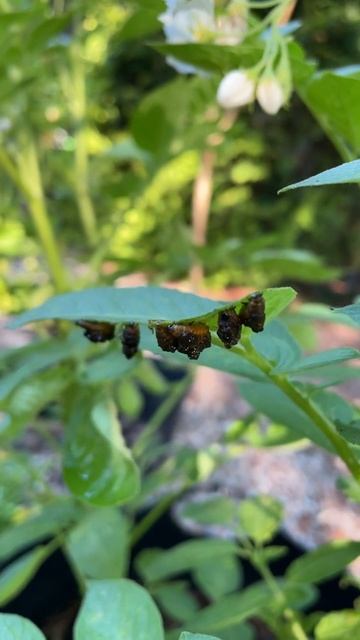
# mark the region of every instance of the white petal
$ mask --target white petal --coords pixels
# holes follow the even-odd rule
[[[253,80],[246,72],[239,70],[233,70],[226,74],[219,85],[217,93],[217,102],[223,107],[228,109],[242,106],[252,102],[254,100],[255,90],[255,84]]]
[[[265,112],[271,115],[275,115],[285,102],[285,97],[281,85],[275,77],[269,77],[261,79],[259,82],[256,93],[256,97],[260,105]]]

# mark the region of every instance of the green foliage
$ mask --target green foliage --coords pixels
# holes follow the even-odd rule
[[[139,490],[139,471],[120,434],[115,408],[111,401],[105,398],[97,397],[90,388],[73,395],[69,400],[67,430],[65,439],[64,462],[64,479],[73,493],[92,504],[100,506],[107,506],[126,502],[135,497]]]
[[[316,640],[350,640],[356,636],[353,635],[358,633],[360,629],[360,616],[358,611],[348,610],[343,610],[345,611],[336,612],[325,615],[315,628],[315,636]]]
[[[337,540],[321,546],[315,550],[305,554],[293,562],[289,567],[285,576],[292,582],[309,583],[317,583],[327,579],[337,574],[344,569],[347,565],[358,557],[360,553],[360,543],[344,540]]]
[[[128,523],[124,515],[116,509],[102,509],[90,513],[81,519],[80,523],[71,530],[67,538],[66,551],[76,569],[77,574],[85,580],[90,579],[112,579],[121,578],[126,575],[128,562]]]
[[[178,622],[184,622],[194,616],[199,607],[196,599],[192,594],[186,581],[174,581],[161,583],[153,588],[152,592],[165,614],[169,616]]]
[[[197,585],[204,594],[211,600],[216,600],[241,588],[243,578],[241,568],[238,559],[234,556],[227,556],[221,559],[221,564],[217,565],[213,560],[208,560],[200,564],[193,573],[193,577]]]
[[[309,187],[348,183],[356,183],[360,182],[360,160],[356,160],[339,165],[341,166],[330,169],[300,182],[285,187],[278,192],[282,193],[291,189],[302,187]]]
[[[183,572],[191,570],[201,565],[206,561],[231,556],[236,552],[236,548],[235,544],[224,540],[212,540],[196,540],[182,543],[167,551],[153,550],[147,550],[138,556],[137,567],[142,576],[148,581],[156,581],[166,579]]]
[[[230,525],[234,523],[235,507],[235,503],[230,499],[224,496],[220,496],[200,501],[190,502],[181,509],[181,516],[201,524],[216,524]]]
[[[356,304],[346,306],[340,309],[336,309],[335,312],[338,313],[343,314],[351,319],[352,323],[355,323],[355,325],[360,326],[360,304],[356,302]]]
[[[218,303],[209,299],[180,291],[158,287],[140,287],[119,289],[109,288],[86,289],[80,292],[64,294],[48,300],[42,305],[19,316],[13,320],[11,326],[15,328],[31,322],[48,319],[80,320],[86,318],[94,320],[118,323],[135,322],[146,324],[157,321],[169,322],[198,321],[206,322],[213,330],[217,325],[217,315],[220,310],[233,306],[239,311],[249,298],[247,296],[230,304]],[[277,316],[294,298],[296,294],[291,287],[263,290],[266,309],[266,319],[269,320]]]
[[[33,623],[17,615],[0,613],[0,629],[3,640],[20,640],[25,637],[29,640],[45,640],[45,636],[37,629]]]
[[[220,639],[213,637],[215,636],[210,636],[202,634],[193,634],[188,632],[184,632],[180,635],[179,640],[218,640]]]
[[[129,580],[98,580],[90,583],[85,599],[76,622],[74,636],[75,640],[96,640],[101,637],[106,638],[111,638],[115,629],[119,640],[164,640],[163,626],[160,615],[151,597],[144,589],[134,582]]]
[[[257,614],[269,604],[270,594],[268,587],[262,584],[256,584],[246,589],[237,594],[232,594],[224,597],[215,603],[210,605],[196,614],[193,619],[188,621],[187,627],[195,631],[202,631],[212,633],[216,633],[240,623]]]
[[[51,552],[50,546],[39,546],[19,558],[6,567],[0,574],[0,605],[5,605],[15,597],[28,583]]]
[[[239,532],[240,536],[244,533],[259,544],[264,544],[272,539],[282,520],[283,511],[282,506],[279,502],[269,496],[260,496],[242,501],[239,511],[239,522],[240,520]]]
[[[27,547],[51,536],[55,537],[79,519],[83,513],[81,508],[75,504],[73,499],[68,497],[64,498],[58,497],[48,504],[43,505],[40,513],[30,514],[24,521],[4,530],[0,533],[0,559],[2,563],[22,551]]]
[[[293,300],[296,292],[288,286],[273,288],[277,283],[326,282],[341,275],[339,264],[358,268],[356,190],[328,190],[325,185],[358,182],[360,75],[343,51],[357,40],[340,37],[331,58],[323,13],[341,33],[343,15],[352,34],[357,10],[351,1],[319,11],[319,0],[296,9],[305,19],[300,36],[308,51],[322,41],[325,60],[347,68],[320,70],[294,40],[296,23],[282,25],[285,3],[241,3],[242,15],[238,3],[218,3],[211,28],[202,29],[201,16],[208,3],[199,3],[197,29],[182,17],[183,36],[160,41],[162,0],[52,2],[23,0],[14,11],[6,1],[0,4],[1,66],[1,123],[0,290],[4,312],[26,310],[12,321],[13,328],[42,320],[51,321],[34,327],[40,336],[29,346],[0,352],[0,474],[1,494],[0,525],[0,603],[5,606],[27,586],[41,565],[60,546],[67,555],[83,596],[73,635],[79,640],[164,640],[164,617],[167,640],[254,640],[253,617],[260,619],[278,640],[303,640],[308,633],[319,640],[355,639],[360,624],[356,609],[309,617],[305,612],[319,597],[315,585],[341,573],[360,553],[358,541],[331,541],[291,562],[283,577],[272,574],[270,562],[286,555],[287,548],[269,544],[282,524],[282,507],[272,496],[251,496],[239,503],[224,496],[181,504],[181,515],[199,527],[226,528],[232,540],[199,537],[168,549],[143,549],[134,559],[138,583],[126,579],[131,548],[180,494],[204,480],[238,448],[280,446],[306,439],[340,456],[352,475],[340,482],[348,498],[360,501],[359,410],[330,386],[359,376],[358,367],[346,364],[360,357],[356,349],[342,347],[309,354],[307,341],[313,319],[360,325],[358,303],[335,311],[300,306],[283,322],[275,319]],[[128,360],[121,354],[120,325],[129,322],[141,323],[141,349],[164,357],[171,365],[189,365],[185,354],[162,352],[152,332],[156,323],[206,323],[213,343],[199,358],[199,364],[234,375],[251,412],[232,425],[220,443],[195,451],[162,442],[158,432],[188,387],[190,373],[180,382],[168,383],[145,353]],[[237,346],[226,350],[217,335],[219,312],[232,306],[240,314],[249,302],[249,294],[226,303],[159,286],[124,288],[116,278],[139,270],[151,284],[190,279],[193,290],[234,285],[263,291],[267,326],[257,335],[245,326]],[[240,118],[216,105],[216,91],[225,74],[240,67],[250,72],[261,109],[242,109]],[[83,318],[119,324],[112,345],[93,345],[64,322]],[[0,614],[0,638],[44,640],[33,624],[15,615]],[[160,404],[138,438],[124,442],[118,412],[130,426],[144,411],[144,391],[158,397]],[[269,121],[274,105],[258,98],[266,71],[281,85],[281,104],[292,108]],[[41,467],[24,452],[26,427],[54,453]],[[161,56],[194,66],[194,77],[174,76]],[[290,184],[282,191],[323,184],[325,189],[275,199],[280,184]],[[242,559],[251,563],[260,582],[243,587]],[[49,480],[60,462],[70,496]],[[317,121],[345,164],[339,162],[316,127]],[[227,39],[235,22],[237,43]],[[196,270],[203,271],[202,283],[193,281]],[[294,87],[301,101],[289,100]],[[264,432],[262,416],[271,420]],[[209,196],[209,206],[198,210]]]

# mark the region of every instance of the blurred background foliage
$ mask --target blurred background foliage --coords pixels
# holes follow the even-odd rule
[[[186,280],[194,262],[202,261],[206,285],[221,288],[234,285],[257,287],[293,280],[302,283],[327,281],[344,274],[354,279],[359,269],[358,239],[360,230],[357,186],[297,191],[278,197],[277,189],[339,163],[339,153],[299,97],[293,96],[289,110],[282,110],[276,118],[268,116],[255,107],[245,110],[231,123],[214,101],[219,76],[197,77],[179,76],[151,44],[163,39],[157,16],[164,8],[161,0],[135,0],[122,3],[113,1],[57,0],[18,1],[15,8],[6,0],[0,2],[1,50],[0,184],[2,196],[0,204],[0,276],[1,312],[11,313],[36,304],[56,290],[85,287],[100,282],[111,284],[119,277],[138,271],[154,282]],[[360,46],[358,29],[360,9],[357,1],[303,0],[297,3],[295,18],[303,23],[295,35],[310,57],[318,59],[321,68],[339,68],[358,58]],[[206,147],[213,152],[213,196],[205,246],[194,246],[191,213],[194,182]],[[354,67],[351,78],[360,72]]]

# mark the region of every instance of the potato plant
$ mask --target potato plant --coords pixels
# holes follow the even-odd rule
[[[351,347],[331,348],[309,355],[289,328],[292,313],[308,327],[300,309],[287,309],[297,295],[291,286],[267,287],[290,281],[291,274],[308,281],[327,279],[335,273],[309,252],[277,245],[247,222],[254,238],[244,243],[239,230],[244,222],[236,209],[240,200],[250,206],[249,185],[264,180],[256,132],[247,132],[240,121],[245,110],[257,109],[269,121],[290,105],[295,94],[315,118],[339,154],[342,164],[285,187],[279,183],[278,191],[360,182],[360,85],[357,66],[320,71],[298,42],[294,0],[231,0],[131,0],[124,6],[108,0],[93,4],[87,0],[21,2],[15,9],[5,0],[0,3],[0,32],[12,35],[4,39],[0,91],[2,104],[0,165],[6,193],[21,222],[20,240],[27,235],[44,279],[14,300],[6,284],[7,310],[27,309],[9,321],[14,330],[30,324],[35,336],[29,345],[0,352],[0,472],[2,504],[0,515],[0,607],[6,607],[24,589],[55,550],[63,550],[82,596],[72,635],[77,640],[255,640],[254,618],[279,640],[353,640],[360,631],[358,606],[327,614],[314,610],[321,582],[340,575],[360,554],[360,542],[351,540],[330,541],[288,563],[284,575],[277,575],[271,564],[288,552],[274,540],[283,520],[283,506],[270,495],[252,496],[239,504],[227,497],[207,501],[188,514],[195,522],[228,525],[229,540],[201,537],[166,548],[134,550],[151,528],[181,495],[207,478],[231,453],[230,443],[245,446],[247,425],[226,435],[220,445],[196,451],[162,441],[159,428],[188,390],[196,364],[231,374],[258,423],[264,415],[271,426],[282,425],[282,445],[309,441],[340,458],[349,472],[340,483],[348,498],[360,502],[360,410],[333,388],[342,381],[359,378],[358,351]],[[113,108],[102,95],[101,75],[109,50],[145,38],[179,75],[150,91],[137,104],[125,134],[107,133]],[[113,287],[114,276],[128,274],[140,265],[154,282],[186,275],[194,291],[208,278],[234,284],[240,276],[252,292],[230,303],[161,286]],[[0,613],[0,639],[44,640],[44,635],[32,622],[14,614]],[[125,437],[120,416],[134,420],[142,414],[144,389],[159,397],[159,406],[133,442]],[[24,449],[23,438],[29,426],[46,441],[53,460],[42,468]],[[356,302],[340,310],[323,309],[323,319],[360,327],[360,304]],[[169,383],[155,365],[159,358],[175,369],[185,370],[183,378]],[[211,237],[213,223],[236,231],[218,243]],[[244,562],[254,568],[259,579],[249,586],[244,583]],[[265,444],[266,436],[258,429],[257,446]],[[57,483],[49,480],[56,459]],[[75,268],[86,261],[85,272]]]

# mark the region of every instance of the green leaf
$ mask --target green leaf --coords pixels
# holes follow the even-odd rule
[[[243,500],[240,505],[239,510],[240,527],[239,530],[240,535],[244,533],[256,542],[260,544],[266,543],[272,539],[279,527],[281,523],[283,515],[283,508],[280,502],[270,496],[262,495]]]
[[[285,556],[290,551],[286,546],[276,545],[271,545],[263,548],[262,550],[262,554],[265,560],[270,563],[279,559]]]
[[[311,395],[311,397],[326,415],[335,423],[342,423],[347,424],[353,421],[354,415],[354,407],[343,397],[331,391],[320,389],[315,387]]]
[[[166,551],[157,551],[150,554],[148,550],[140,554],[137,558],[137,567],[142,576],[149,582],[165,579],[183,572],[191,570],[200,565],[208,559],[220,559],[227,556],[236,554],[237,546],[233,543],[226,540],[200,539],[202,540],[193,540],[182,543]]]
[[[323,128],[328,133],[345,148],[350,156],[359,156],[360,150],[360,79],[347,76],[341,76],[335,73],[326,71],[313,77],[300,92],[301,97],[316,117]],[[330,94],[331,100],[327,99]]]
[[[356,183],[360,182],[360,160],[354,160],[340,165],[331,169],[324,171],[309,178],[282,188],[278,193],[283,193],[290,190],[298,188],[319,186],[349,183]]]
[[[51,546],[39,546],[19,558],[6,567],[0,574],[0,606],[4,606],[23,590],[28,583],[51,552]]]
[[[54,536],[74,522],[82,515],[82,509],[70,498],[56,498],[50,505],[45,505],[40,513],[29,518],[23,522],[12,526],[0,532],[0,562],[4,562],[15,554],[20,552],[26,547],[34,543],[50,536]]]
[[[252,254],[250,258],[250,264],[266,272],[270,280],[273,282],[281,280],[295,278],[293,279],[309,282],[316,282],[327,281],[336,276],[340,272],[325,265],[324,265],[321,259],[310,252],[296,249],[263,249]]]
[[[232,628],[222,631],[221,638],[207,635],[187,632],[183,632],[180,636],[179,640],[254,640],[254,634],[253,629],[249,624],[243,623]]]
[[[316,587],[312,584],[298,583],[293,583],[283,579],[278,579],[277,582],[284,594],[287,606],[293,609],[300,610],[304,609],[314,604],[319,597],[319,593]],[[281,615],[283,611],[283,604],[276,598],[272,598],[269,603],[269,608],[276,617]]]
[[[81,374],[80,380],[86,384],[97,384],[106,381],[119,379],[124,375],[136,367],[137,359],[135,358],[128,360],[122,356],[119,343],[109,347],[107,351],[91,361],[85,370]]]
[[[101,580],[89,583],[89,587],[75,624],[74,640],[109,640],[114,638],[114,632],[117,640],[164,640],[163,624],[157,608],[147,591],[133,581],[123,579],[121,580]]]
[[[356,304],[349,305],[338,309],[334,309],[335,314],[343,314],[351,319],[352,322],[359,326],[360,326],[360,303],[356,303]],[[336,322],[336,318],[335,316],[335,320]]]
[[[162,8],[162,3],[159,1],[159,7],[150,8],[148,9],[145,7],[131,15],[125,23],[114,41],[122,42],[134,39],[142,39],[150,34],[160,30],[160,24],[158,18]]]
[[[357,634],[360,633],[360,612],[352,610],[344,610],[342,611],[330,613],[324,616],[317,625],[315,629],[315,636],[316,640],[355,640]]]
[[[240,588],[243,579],[241,567],[238,559],[234,556],[226,556],[218,563],[214,563],[213,559],[207,561],[196,567],[192,574],[195,582],[201,591],[211,600],[216,600]]]
[[[22,382],[37,373],[64,360],[84,355],[89,349],[89,345],[88,341],[72,333],[65,339],[59,339],[45,340],[41,342],[36,342],[29,346],[11,351],[5,359],[5,363],[11,370],[0,382],[0,400],[2,400]]]
[[[218,311],[234,306],[239,310],[247,300],[248,296],[236,301],[231,304],[212,300],[176,290],[150,286],[148,287],[122,288],[103,287],[58,295],[48,300],[43,304],[19,316],[12,321],[11,326],[15,328],[31,322],[48,319],[62,319],[71,320],[88,319],[118,323],[135,322],[146,324],[150,321],[181,322],[179,321],[202,320],[209,323],[212,330],[216,328]],[[266,317],[268,321],[277,316],[294,298],[296,294],[292,288],[288,287],[263,290],[266,308]]]
[[[72,15],[68,13],[64,15],[48,18],[35,27],[30,36],[26,44],[29,50],[34,50],[38,51],[47,45],[51,39],[63,32],[66,28],[71,19]]]
[[[171,142],[177,133],[184,129],[188,116],[192,94],[193,81],[183,77],[179,77],[149,93],[140,103],[133,115],[131,122],[131,133],[137,145],[144,150],[162,158],[168,154]]]
[[[340,476],[337,481],[337,484],[340,490],[346,495],[348,499],[354,502],[360,502],[360,486],[359,482],[350,476],[348,477],[344,476]]]
[[[220,636],[220,640],[255,640],[255,633],[254,628],[249,623],[244,622],[229,628],[222,631]]]
[[[111,508],[94,511],[83,518],[79,524],[69,532],[66,542],[66,548],[72,562],[76,567],[77,571],[85,579],[107,579],[123,577],[127,570],[128,560],[128,546],[129,542],[128,529],[128,523],[124,515],[118,509]]]
[[[186,581],[179,581],[177,582],[173,582],[163,583],[153,589],[152,590],[152,595],[156,598],[164,612],[171,618],[179,622],[184,622],[195,615],[196,611],[199,609],[199,605],[194,595],[193,596]]]
[[[194,631],[216,633],[220,633],[222,630],[230,628],[244,621],[260,612],[262,608],[268,605],[271,598],[271,594],[268,587],[262,583],[258,583],[241,591],[240,593],[228,595],[198,612],[194,618],[187,623],[187,627]]]
[[[266,415],[276,424],[284,425],[301,436],[311,440],[320,446],[333,452],[333,450],[327,438],[315,428],[312,421],[279,389],[270,383],[244,382],[239,385],[241,395],[246,400],[258,411]]]
[[[318,548],[303,555],[292,563],[289,567],[286,573],[286,577],[290,582],[309,583],[319,583],[341,572],[346,566],[360,555],[360,542],[344,540],[338,540],[325,544]]]
[[[360,357],[360,353],[357,349],[342,347],[344,348],[338,348],[332,349],[304,357],[298,361],[294,367],[282,367],[280,372],[291,373],[297,373],[311,370],[320,367],[328,366],[338,362],[342,362]]]
[[[356,322],[352,321],[348,316],[342,313],[342,309],[331,310],[328,306],[317,303],[307,303],[302,305],[296,312],[296,317],[307,321],[316,320],[332,323],[342,324],[353,327],[356,326]]]
[[[72,382],[72,369],[67,365],[63,364],[62,366],[41,373],[28,379],[18,386],[10,395],[3,404],[3,408],[9,416],[8,422],[1,426],[1,435],[2,439],[15,437],[27,425],[31,418],[36,417],[42,408],[47,406],[50,402],[58,400],[61,395]]]
[[[219,638],[217,637],[201,634],[195,634],[188,632],[182,632],[179,638],[179,640],[219,640]]]
[[[196,43],[186,44],[172,44],[154,43],[152,46],[161,53],[208,71],[212,71],[224,73],[230,69],[237,68],[242,65],[246,66],[250,66],[258,61],[261,55],[261,46],[242,43],[241,47],[235,46],[225,46],[221,45]]]
[[[206,349],[201,353],[199,358],[196,362],[200,365],[209,367],[218,370],[227,372],[237,376],[249,378],[255,380],[260,380],[264,379],[264,374],[256,367],[249,363],[232,351],[213,345],[211,349]],[[143,349],[150,350],[154,353],[161,356],[170,362],[184,365],[188,364],[188,357],[180,353],[168,354],[163,352],[156,342],[152,333],[146,326],[142,330],[141,345]]]
[[[281,616],[284,606],[280,605],[267,585],[261,582],[244,589],[239,593],[228,595],[198,612],[193,620],[187,621],[186,626],[194,632],[217,633],[221,639],[224,633],[224,640],[232,630],[252,616],[262,617],[264,610],[269,609],[272,616]],[[295,608],[302,608],[313,602],[317,595],[316,590],[309,585],[294,585],[278,580],[279,588],[283,591],[286,601],[286,605]],[[252,637],[245,626],[245,638]],[[233,635],[233,640],[243,636]]]
[[[278,371],[282,371],[286,367],[294,366],[299,360],[301,356],[301,349],[296,341],[287,329],[284,324],[277,320],[268,324],[265,332],[253,335],[251,340],[256,349],[274,365]]]
[[[233,500],[224,496],[215,496],[201,501],[189,502],[182,506],[180,510],[181,517],[188,519],[201,524],[212,524],[229,525],[233,524],[236,513],[236,505]]]
[[[346,424],[339,422],[336,425],[338,432],[348,441],[356,445],[360,445],[360,420],[355,420],[350,422],[350,424]]]
[[[130,452],[125,445],[120,432],[115,408],[109,400],[101,396],[97,396],[91,388],[85,389],[73,388],[69,407],[65,441],[64,478],[69,487],[74,494],[95,505],[104,506],[109,506],[126,502],[134,497],[138,493],[140,485],[139,472]]]
[[[128,376],[120,380],[117,389],[116,397],[120,410],[127,416],[134,419],[140,415],[144,405],[144,397],[134,379]]]
[[[39,629],[30,621],[24,618],[14,614],[8,614],[0,613],[0,634],[1,640],[46,640],[45,637]]]

